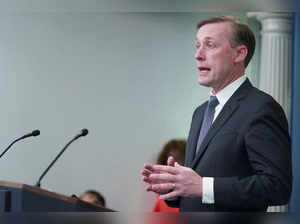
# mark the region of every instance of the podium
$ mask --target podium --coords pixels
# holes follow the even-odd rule
[[[113,212],[113,210],[106,208],[74,198],[63,195],[45,190],[38,187],[4,181],[0,181],[0,212]]]

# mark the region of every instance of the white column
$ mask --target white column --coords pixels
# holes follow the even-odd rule
[[[276,101],[282,106],[289,121],[290,115],[291,93],[290,85],[291,75],[291,61],[292,23],[292,15],[289,13],[279,13],[257,12],[253,12],[246,14],[250,17],[255,17],[261,24],[261,45],[260,68],[259,88],[273,96]],[[269,207],[268,211],[277,212],[285,211],[285,206],[275,206],[273,207]]]
[[[290,108],[291,92],[290,87],[291,63],[292,21],[292,15],[289,13],[255,13],[252,12],[247,14],[250,17],[256,17],[260,21],[262,26],[261,31],[261,52],[260,71],[259,88],[273,96],[282,106],[288,118],[290,118]]]

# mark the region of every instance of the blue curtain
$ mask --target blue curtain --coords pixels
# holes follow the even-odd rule
[[[291,82],[292,88],[292,103],[291,107],[292,111],[291,118],[291,127],[292,149],[293,176],[294,178],[293,187],[293,191],[289,207],[289,211],[293,212],[300,211],[300,13],[298,12],[293,14],[293,22],[294,20],[293,29],[293,40],[292,71],[292,78]]]

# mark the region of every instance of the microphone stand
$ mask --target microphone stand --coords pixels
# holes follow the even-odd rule
[[[39,130],[35,130],[30,133],[18,138],[11,143],[5,150],[1,153],[0,158],[11,148],[11,146],[20,140],[21,140],[28,137],[34,136],[34,137],[39,135],[40,133],[40,131]]]
[[[51,163],[42,174],[39,178],[36,184],[34,185],[37,187],[41,187],[41,181],[46,174],[47,174],[49,170],[59,158],[64,152],[67,149],[69,145],[80,137],[84,136],[88,133],[84,134],[86,133],[79,133],[81,134],[76,135],[72,140],[68,142],[60,152]],[[82,130],[86,130],[88,129],[84,129]]]

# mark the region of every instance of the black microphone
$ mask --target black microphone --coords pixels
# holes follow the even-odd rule
[[[80,133],[74,137],[71,141],[68,142],[60,152],[51,163],[42,174],[39,178],[35,186],[40,187],[41,185],[41,181],[46,174],[47,174],[50,169],[58,159],[64,152],[71,143],[79,138],[87,135],[88,134],[88,130],[86,129],[82,129]]]
[[[24,139],[28,137],[35,136],[33,137],[40,135],[40,130],[36,130],[32,131],[32,132],[25,135],[15,140],[1,153],[0,158],[9,150],[12,145],[20,140]]]
[[[83,137],[87,135],[88,133],[88,129],[82,129],[80,133],[74,137],[74,139],[78,139],[79,137]]]

